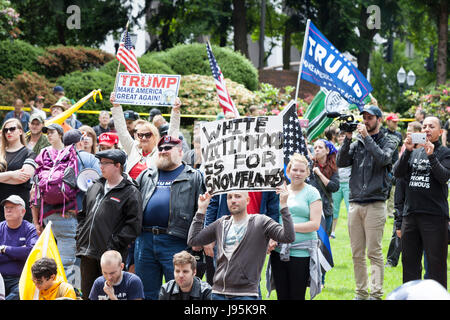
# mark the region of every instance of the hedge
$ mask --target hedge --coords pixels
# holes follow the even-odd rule
[[[145,55],[149,55],[158,60],[168,65],[176,74],[185,75],[195,74],[211,76],[211,70],[206,51],[206,44],[194,43],[196,44],[184,44],[178,45],[170,49],[163,53],[150,53]],[[258,90],[258,72],[248,59],[241,54],[230,49],[216,46],[212,46],[213,52],[225,78],[228,78],[236,82],[243,84],[248,90]]]
[[[13,40],[15,41],[5,40],[0,42],[0,77],[8,79],[13,79],[16,75],[20,74],[24,71],[32,72],[43,73],[44,69],[41,65],[37,63],[37,57],[45,52],[43,48],[36,47],[22,40]]]

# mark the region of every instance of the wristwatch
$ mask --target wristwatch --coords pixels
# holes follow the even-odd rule
[[[3,254],[4,254],[6,249],[6,245],[1,245],[0,248],[0,253]]]

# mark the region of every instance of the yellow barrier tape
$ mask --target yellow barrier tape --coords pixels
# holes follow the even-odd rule
[[[201,118],[216,119],[217,115],[193,115],[181,114],[181,117],[188,118]],[[97,115],[101,112],[97,110],[79,110],[75,112],[78,114],[97,114]],[[399,118],[399,121],[408,122],[416,121],[415,120],[415,118]],[[0,106],[0,110],[14,110],[14,107],[10,106]],[[137,113],[141,116],[149,116],[149,113]],[[26,111],[30,111],[32,109],[27,107],[23,107],[22,109]],[[50,112],[50,108],[43,108],[42,110],[47,111],[45,112]],[[166,117],[170,117],[170,114],[162,114],[162,116]],[[101,97],[101,93],[99,93],[100,99],[102,99]],[[301,118],[303,117],[298,117]]]

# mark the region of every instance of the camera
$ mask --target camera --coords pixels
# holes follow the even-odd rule
[[[339,120],[342,121],[339,126],[339,129],[344,132],[351,132],[355,131],[359,122],[355,120],[353,115],[351,114],[341,114],[337,112],[332,112],[327,114],[327,117],[332,118],[338,118],[335,120]]]

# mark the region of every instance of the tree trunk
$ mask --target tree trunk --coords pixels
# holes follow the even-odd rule
[[[360,36],[360,40],[364,45],[360,46],[360,49],[357,55],[358,70],[367,78],[367,72],[369,64],[370,55],[373,45],[373,38],[378,30],[376,29],[367,29],[367,20],[369,15],[366,11],[366,7],[362,6],[360,13],[360,20],[359,24],[361,27],[359,28]]]
[[[292,34],[291,29],[290,27],[286,25],[285,27],[285,31],[283,37],[283,70],[290,70],[291,54],[291,44]]]
[[[437,60],[436,70],[437,74],[436,85],[445,84],[446,80],[447,66],[447,59],[448,25],[448,4],[447,0],[441,0],[439,4],[437,15],[438,25],[438,37]]]
[[[264,46],[265,34],[266,11],[266,0],[262,0],[261,3],[261,18],[260,25],[259,46],[259,59],[258,66],[259,70],[264,68],[265,52]]]
[[[234,30],[234,47],[235,51],[240,51],[243,55],[249,59],[248,47],[247,40],[247,36],[246,15],[245,0],[233,0],[233,5],[232,22]]]

